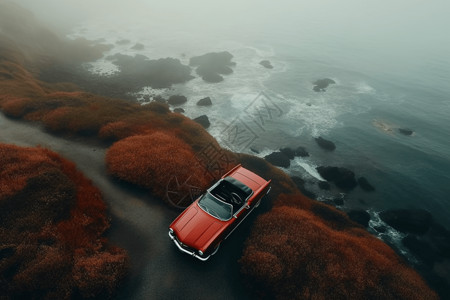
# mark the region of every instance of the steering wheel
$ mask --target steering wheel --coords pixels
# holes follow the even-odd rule
[[[241,202],[243,202],[241,198],[237,193],[233,192],[231,194],[231,201],[236,204],[239,205],[243,203]]]

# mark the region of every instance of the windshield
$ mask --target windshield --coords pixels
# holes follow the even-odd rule
[[[220,220],[225,221],[229,220],[232,216],[232,205],[224,202],[217,199],[208,192],[199,200],[198,204],[200,208],[212,216]]]

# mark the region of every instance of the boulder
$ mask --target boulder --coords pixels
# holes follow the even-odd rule
[[[413,130],[405,128],[398,128],[398,131],[402,134],[407,136],[411,136],[414,132]]]
[[[197,67],[196,71],[198,75],[202,77],[202,79],[208,82],[214,83],[219,82],[223,80],[223,77],[219,74],[225,75],[230,74],[234,71],[230,68],[236,64],[230,60],[234,57],[229,52],[226,51],[222,52],[214,52],[205,54],[200,56],[192,57],[190,60],[190,66]]]
[[[187,102],[187,98],[185,96],[179,95],[173,95],[171,96],[170,96],[167,102],[168,104],[173,105],[180,105],[186,102]]]
[[[304,147],[303,147],[300,146],[295,149],[295,156],[306,157],[310,156],[309,155],[309,154]]]
[[[160,103],[165,103],[163,104],[167,103],[167,100],[165,99],[160,95],[157,95],[153,97],[153,101]]]
[[[274,152],[264,157],[265,160],[272,164],[276,166],[287,168],[290,166],[290,160],[288,156],[282,152],[278,151],[276,152]]]
[[[186,111],[182,108],[175,108],[173,111],[173,112],[178,113],[183,113]]]
[[[294,150],[288,147],[284,147],[286,148],[281,148],[280,151],[281,152],[285,154],[289,159],[293,159],[295,157],[295,153]]]
[[[366,228],[368,227],[370,219],[370,215],[367,211],[363,210],[352,210],[347,213],[350,219],[355,222],[365,227]]]
[[[208,106],[212,105],[212,101],[211,101],[210,97],[205,97],[207,98],[200,99],[196,104],[199,106]]]
[[[374,191],[375,189],[368,181],[365,177],[361,177],[359,178],[358,179],[358,183],[363,190],[368,191]]]
[[[318,184],[319,188],[323,190],[330,190],[331,187],[329,183],[325,181],[319,181]]]
[[[262,60],[259,64],[268,69],[273,69],[273,67],[270,61],[268,60]]]
[[[351,170],[341,167],[325,166],[321,166],[316,168],[319,173],[325,180],[333,182],[336,186],[344,190],[350,190],[356,187],[357,183],[355,177],[355,175]]]
[[[206,115],[202,115],[194,119],[193,120],[201,125],[205,128],[208,128],[210,126],[210,122],[208,117]]]
[[[155,60],[151,60],[147,57],[139,54],[131,56],[118,53],[105,58],[109,60],[119,68],[120,72],[108,77],[108,82],[112,88],[119,88],[125,84],[127,87],[129,93],[131,88],[131,90],[139,90],[146,86],[158,89],[161,88],[167,88],[176,83],[183,83],[195,77],[191,76],[192,71],[190,67],[181,63],[179,59],[169,58],[162,58]]]
[[[315,138],[316,143],[322,148],[329,151],[334,151],[336,148],[335,144],[332,142],[321,137],[317,137],[319,138]]]
[[[380,212],[379,217],[386,223],[395,229],[401,232],[407,233],[418,234],[425,234],[429,230],[432,220],[432,215],[428,211],[421,209],[394,209]]]
[[[313,90],[316,92],[325,92],[327,87],[331,84],[335,84],[335,81],[331,79],[327,78],[323,78],[325,79],[320,79],[313,82]]]

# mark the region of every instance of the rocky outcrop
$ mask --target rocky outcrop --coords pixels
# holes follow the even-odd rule
[[[210,97],[206,97],[201,99],[196,103],[198,106],[210,106],[212,105],[212,101],[211,101]]]
[[[319,173],[325,180],[333,182],[337,187],[346,190],[350,190],[356,187],[357,185],[354,172],[348,169],[341,167],[325,166],[321,166],[316,168]]]
[[[166,104],[167,102],[166,98],[165,100],[161,95],[157,95],[153,97],[153,101],[160,103],[162,103]]]
[[[268,60],[262,60],[259,64],[268,69],[273,69],[273,67],[270,61]]]
[[[327,78],[323,78],[325,79],[320,79],[313,82],[313,90],[316,92],[325,92],[327,87],[331,84],[335,84],[336,83],[334,80]]]
[[[202,115],[192,120],[198,123],[204,127],[204,128],[208,128],[210,126],[210,122],[208,117],[206,115]]]
[[[301,146],[300,146],[295,149],[295,156],[304,157],[308,157],[309,155],[309,154],[305,148]]]
[[[230,60],[234,57],[229,52],[225,51],[223,52],[214,52],[205,54],[200,56],[192,57],[190,60],[190,66],[197,67],[196,71],[198,75],[202,77],[203,80],[208,82],[215,83],[222,81],[223,79],[222,75],[227,75],[232,73],[234,71],[230,68],[236,64]]]
[[[170,96],[167,102],[168,104],[173,105],[179,105],[183,104],[187,102],[187,98],[185,96],[179,95],[173,95],[171,96]]]
[[[276,151],[278,152],[274,152],[264,157],[265,160],[274,165],[277,166],[285,168],[288,168],[290,165],[290,160],[288,156],[284,153],[280,151]]]
[[[179,59],[171,58],[162,58],[154,60],[150,60],[148,57],[139,54],[134,56],[125,55],[121,53],[106,57],[121,70],[119,73],[114,75],[109,78],[110,81],[118,81],[114,84],[121,86],[125,84],[141,89],[142,87],[149,86],[153,88],[167,88],[176,83],[183,83],[193,78],[190,67],[182,64]]]
[[[331,188],[330,184],[328,182],[324,181],[319,181],[318,183],[318,187],[323,190],[330,190]]]
[[[386,223],[395,229],[401,232],[407,233],[418,234],[422,234],[426,233],[429,229],[432,221],[432,216],[428,211],[420,209],[395,209],[391,210],[387,210],[380,212],[379,217]]]
[[[173,111],[173,112],[178,113],[183,113],[186,111],[182,108],[175,108]]]
[[[290,160],[293,159],[294,159],[295,155],[295,151],[292,149],[288,147],[284,147],[286,148],[281,148],[280,151],[281,152],[287,156]]]
[[[351,220],[357,223],[358,223],[364,227],[368,227],[370,219],[370,215],[367,211],[363,210],[352,210],[347,213],[347,214]]]
[[[414,132],[413,130],[405,128],[398,128],[398,131],[402,134],[407,136],[411,136]]]
[[[316,143],[323,149],[330,151],[334,151],[336,148],[335,144],[331,141],[325,139],[321,137],[316,137],[318,138],[315,138]]]

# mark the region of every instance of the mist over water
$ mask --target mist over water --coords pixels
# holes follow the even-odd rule
[[[152,59],[173,57],[188,65],[190,57],[214,51],[228,51],[233,54],[236,65],[223,82],[215,84],[206,83],[200,77],[164,90],[143,90],[141,94],[186,95],[190,100],[184,107],[189,118],[207,114],[212,124],[209,130],[220,142],[227,124],[241,115],[242,110],[262,92],[281,109],[282,114],[270,120],[264,128],[254,129],[259,138],[251,145],[264,155],[284,146],[305,146],[311,154],[310,158],[293,160],[290,173],[308,178],[319,164],[350,167],[358,175],[367,177],[378,189],[374,194],[353,191],[347,205],[378,210],[389,208],[426,208],[443,224],[450,228],[450,221],[446,213],[449,209],[450,134],[447,128],[450,115],[450,38],[448,34],[450,5],[449,1],[358,1],[354,0],[336,1],[229,1],[217,3],[210,1],[173,1],[169,2],[144,0],[122,1],[45,1],[15,0],[30,9],[50,26],[71,38],[103,39],[115,47],[106,55],[118,53],[130,55],[142,54]],[[312,139],[323,135],[337,144],[337,150],[331,154],[321,151]],[[330,78],[337,82],[322,93],[312,92],[312,82],[320,78]],[[92,72],[102,73],[115,72],[115,66],[104,59],[89,66]],[[214,100],[212,108],[200,108],[194,104],[199,99],[208,96]],[[410,128],[415,132],[413,136],[404,136],[398,133],[398,128]],[[263,59],[270,60],[275,69],[267,70],[258,64]],[[137,42],[146,46],[143,50],[130,49]],[[118,40],[128,39],[130,44],[118,45]],[[250,148],[241,150],[250,153]]]

